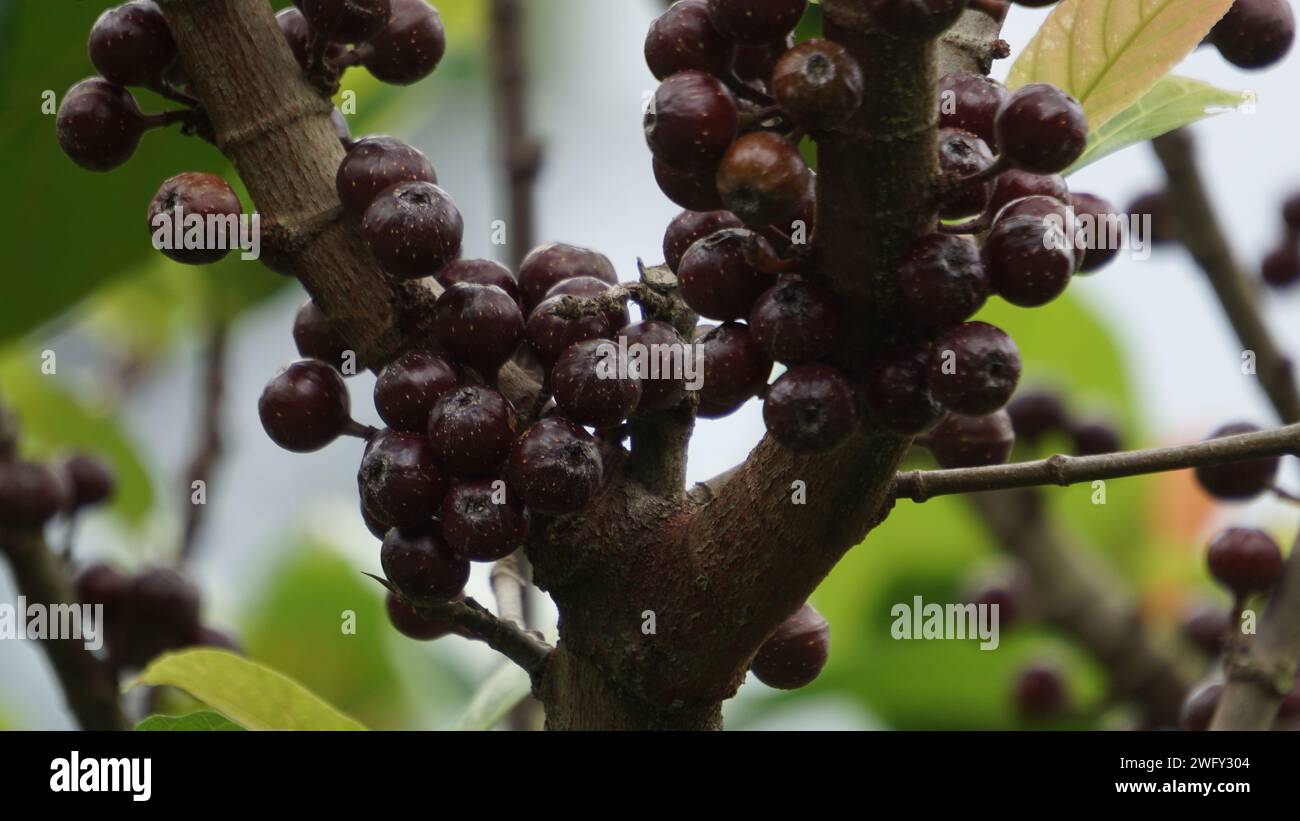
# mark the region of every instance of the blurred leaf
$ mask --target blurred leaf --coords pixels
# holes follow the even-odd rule
[[[406,700],[386,637],[392,632],[377,585],[364,578],[353,563],[323,546],[309,545],[294,551],[268,574],[269,582],[243,617],[241,635],[250,658],[262,660],[307,685],[334,704],[374,727],[402,726],[406,714]],[[342,629],[348,613],[355,621],[355,633],[349,634]]]
[[[61,388],[58,375],[43,375],[40,352],[17,346],[0,355],[0,396],[19,415],[24,446],[33,456],[48,456],[74,449],[83,449],[109,462],[117,475],[117,490],[110,509],[131,524],[139,524],[153,506],[154,494],[150,475],[138,457],[135,446],[127,437],[113,415],[100,412],[86,406],[73,394]]]
[[[1063,0],[1053,11],[1011,69],[1007,84],[1011,89],[1034,82],[1050,83],[1075,96],[1082,103],[1093,132],[1099,129],[1141,97],[1193,51],[1231,6],[1232,0]]]
[[[231,721],[220,713],[205,711],[182,716],[154,715],[147,718],[138,723],[135,728],[138,731],[243,731],[245,728]]]
[[[505,663],[485,680],[473,697],[454,729],[459,730],[490,730],[498,724],[521,702],[531,693],[531,682],[527,673],[521,668],[511,663]]]
[[[1195,79],[1172,75],[1162,79],[1137,101],[1089,136],[1089,144],[1084,154],[1066,173],[1071,174],[1107,156],[1131,145],[1150,140],[1200,120],[1236,109],[1252,100],[1251,93],[1224,90]]]
[[[127,689],[143,685],[169,685],[183,690],[248,728],[267,730],[365,730],[363,726],[285,675],[224,650],[196,649],[166,654],[155,660],[137,678],[125,685]]]

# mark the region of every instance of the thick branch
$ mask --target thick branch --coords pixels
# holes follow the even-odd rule
[[[181,54],[181,63],[214,126],[217,145],[233,162],[263,220],[265,260],[279,270],[294,273],[368,368],[378,368],[408,347],[429,338],[430,307],[437,296],[429,281],[399,282],[385,275],[366,247],[357,221],[343,217],[334,182],[344,150],[330,121],[333,106],[310,85],[292,55],[265,0],[159,0]],[[508,364],[500,375],[501,389],[524,408],[539,386],[518,368]]]
[[[906,472],[898,474],[894,495],[920,503],[939,496],[980,491],[990,491],[1046,485],[1069,486],[1078,483],[1112,479],[1283,455],[1296,455],[1300,447],[1300,424],[1285,427],[1171,447],[1082,457],[1056,455],[1044,460],[969,469]]]
[[[89,651],[81,639],[47,639],[39,642],[57,677],[70,710],[83,730],[130,730],[129,721],[121,708],[116,678],[112,671]],[[50,607],[80,606],[68,580],[67,570],[37,531],[0,533],[0,552],[9,560],[18,593],[31,602]],[[101,633],[105,626],[101,623],[93,626]]]
[[[1153,145],[1167,176],[1168,199],[1179,227],[1179,236],[1213,287],[1244,349],[1254,353],[1259,383],[1285,423],[1300,422],[1300,392],[1297,388],[1292,362],[1280,349],[1262,316],[1258,290],[1253,280],[1239,264],[1216,213],[1196,162],[1193,140],[1186,128],[1155,139]]]
[[[664,712],[691,717],[687,724],[706,727],[715,719],[717,702],[734,693],[754,652],[778,624],[794,612],[849,548],[858,543],[878,520],[906,441],[864,425],[834,452],[816,457],[797,457],[766,437],[738,472],[707,504],[684,508],[635,493],[636,483],[615,486],[581,522],[558,522],[531,554],[539,577],[560,603],[563,637],[556,654],[582,656],[569,667],[597,667],[632,695]],[[918,235],[934,228],[935,215],[929,196],[937,161],[935,44],[892,39],[870,28],[859,0],[829,0],[825,4],[825,35],[843,44],[861,64],[867,85],[864,104],[843,131],[819,142],[819,198],[815,267],[832,282],[851,322],[837,363],[851,371],[860,371],[876,351],[909,337],[914,330],[900,325],[892,274],[901,253]],[[656,633],[642,633],[647,612],[655,615]],[[620,526],[620,515],[639,525]]]

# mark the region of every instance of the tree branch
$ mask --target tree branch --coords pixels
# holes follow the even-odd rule
[[[1196,162],[1193,140],[1186,128],[1153,140],[1153,146],[1167,176],[1168,199],[1179,227],[1179,238],[1202,269],[1218,297],[1245,351],[1254,352],[1259,383],[1285,423],[1300,422],[1300,392],[1297,388],[1292,362],[1280,349],[1262,316],[1258,290],[1254,281],[1239,264],[1215,211]]]
[[[978,468],[930,471],[910,471],[898,474],[895,485],[895,496],[922,503],[935,497],[962,493],[1053,485],[1064,487],[1083,482],[1112,479],[1283,455],[1296,455],[1300,448],[1300,424],[1177,446],[1083,457],[1056,455],[1044,460]]]
[[[1179,237],[1211,283],[1244,349],[1254,352],[1260,384],[1279,416],[1287,423],[1300,422],[1300,397],[1291,360],[1279,349],[1261,313],[1258,288],[1239,263],[1211,202],[1195,158],[1194,141],[1186,128],[1155,139],[1152,144],[1166,173],[1170,204],[1180,228]],[[1229,678],[1210,729],[1218,730],[1267,730],[1273,725],[1282,698],[1295,684],[1295,672],[1300,654],[1300,549],[1292,548],[1283,575],[1260,618],[1257,633],[1251,640],[1231,646],[1226,666]]]
[[[207,346],[202,359],[203,365],[198,399],[200,404],[198,409],[200,422],[196,434],[194,450],[186,473],[188,481],[185,491],[186,511],[178,562],[185,563],[192,558],[206,506],[191,503],[193,484],[198,481],[210,484],[213,472],[221,458],[223,447],[221,431],[221,418],[225,395],[225,376],[229,331],[226,319],[214,318],[208,335]]]
[[[516,268],[535,243],[534,188],[542,163],[541,143],[529,131],[526,77],[526,52],[523,34],[523,8],[519,0],[491,0],[490,50],[495,96],[498,140],[507,184],[510,219],[508,227],[510,265]]]
[[[553,650],[550,646],[512,622],[495,617],[489,610],[472,598],[467,598],[461,601],[427,606],[413,606],[427,616],[445,620],[455,626],[468,638],[481,641],[519,666],[535,678],[540,674]]]

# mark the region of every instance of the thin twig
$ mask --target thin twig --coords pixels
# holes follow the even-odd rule
[[[443,619],[458,627],[466,637],[483,642],[512,661],[534,677],[540,673],[553,648],[536,636],[511,622],[494,616],[489,610],[472,598],[467,598],[462,601],[416,608],[427,616]]]
[[[1284,455],[1296,455],[1300,447],[1300,424],[1268,430],[1219,438],[1178,446],[1091,456],[1072,456],[1056,455],[1044,460],[977,468],[931,471],[911,471],[900,473],[896,479],[895,496],[921,503],[938,496],[1049,485],[1066,486],[1084,482],[1113,479]]]
[[[518,266],[535,242],[534,190],[542,162],[541,142],[530,133],[526,79],[526,55],[523,30],[523,8],[519,0],[491,0],[490,9],[491,20],[490,35],[491,66],[495,92],[498,143],[507,183],[510,218],[508,229],[509,257],[512,266]]]
[[[494,564],[490,572],[490,584],[497,603],[498,617],[504,621],[511,622],[522,628],[526,628],[528,624],[525,591],[531,583],[531,569],[523,552],[518,551]]]
[[[185,518],[178,558],[179,563],[186,564],[192,559],[207,505],[191,503],[195,482],[202,482],[205,487],[205,496],[216,468],[223,454],[223,440],[221,432],[221,417],[225,394],[225,374],[228,350],[229,325],[219,318],[212,323],[203,357],[203,371],[198,393],[199,423],[196,433],[194,451],[189,463],[186,474],[188,480],[185,490]]]

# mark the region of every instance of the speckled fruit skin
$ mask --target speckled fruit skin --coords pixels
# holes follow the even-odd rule
[[[704,317],[717,320],[733,320],[747,318],[756,300],[776,282],[776,277],[758,270],[746,260],[746,249],[754,242],[765,242],[752,232],[744,229],[725,229],[695,243],[685,254],[679,266],[678,275],[682,295],[691,308]]]
[[[764,684],[777,689],[792,690],[806,686],[816,679],[827,662],[830,648],[830,628],[826,620],[812,605],[805,603],[796,613],[780,625],[760,648],[751,666],[751,672]]]
[[[995,159],[986,142],[974,134],[960,129],[945,128],[940,130],[939,139],[940,171],[949,179],[964,179],[984,172],[993,166]],[[994,180],[983,180],[950,188],[944,192],[941,202],[940,216],[944,219],[957,219],[983,213],[990,199],[994,185]]]
[[[1013,341],[1000,329],[983,322],[971,322],[952,328],[935,340],[929,378],[930,389],[936,399],[950,410],[969,416],[985,415],[1002,408],[1010,399],[1019,382],[1022,366],[1018,349]]]
[[[698,392],[700,404],[699,415],[704,418],[720,418],[731,414],[745,402],[764,391],[774,363],[753,338],[747,326],[741,323],[729,322],[718,326],[702,326],[697,329],[695,341],[703,370],[702,383]]]
[[[386,136],[369,136],[356,141],[341,162],[336,175],[336,189],[345,210],[352,215],[361,216],[379,194],[394,185],[404,182],[427,182],[437,185],[438,179],[434,167],[423,152],[397,139]]]
[[[509,464],[509,481],[530,510],[551,515],[564,515],[579,512],[598,492],[603,475],[602,460],[595,441],[585,430],[560,417],[551,417],[535,423],[513,446]]]
[[[614,266],[607,256],[591,249],[565,243],[551,242],[533,249],[520,264],[518,280],[523,310],[529,314],[560,281],[580,277],[593,277],[613,285],[618,284],[618,276]]]
[[[144,118],[134,98],[126,88],[96,77],[77,82],[64,96],[56,118],[56,133],[61,150],[77,165],[90,171],[107,171],[121,166],[134,154],[146,129]]]
[[[479,385],[464,385],[443,395],[434,405],[427,422],[427,432],[435,453],[450,472],[457,476],[480,476],[495,473],[507,456],[519,430],[519,422],[515,410],[508,400],[496,390]]]
[[[460,594],[469,578],[470,564],[468,559],[452,550],[434,529],[426,529],[405,531],[395,528],[386,535],[380,552],[381,564],[387,578],[408,601],[421,604],[429,604],[448,601]]]
[[[806,364],[822,358],[831,352],[836,342],[839,324],[839,313],[835,296],[824,287],[801,280],[782,280],[762,294],[755,303],[749,315],[749,327],[754,338],[775,361],[790,365]]]
[[[1076,258],[1059,226],[1036,216],[1016,216],[998,221],[989,235],[982,250],[984,268],[994,291],[1005,300],[1020,307],[1038,307],[1054,301],[1069,288],[1076,265]],[[1057,247],[1048,247],[1051,242]]]
[[[734,51],[734,44],[717,30],[710,17],[706,0],[679,0],[653,21],[648,31],[644,46],[644,54],[647,65],[656,79],[662,80],[678,72],[692,69],[720,75],[729,69]]]
[[[459,367],[431,351],[417,349],[405,352],[386,366],[377,379],[374,391],[375,406],[381,417],[390,428],[420,433],[427,430],[430,412],[438,399],[462,383],[464,376]]]
[[[743,227],[743,223],[731,212],[723,210],[701,212],[686,210],[673,219],[666,230],[663,245],[663,251],[666,263],[672,272],[677,273],[682,258],[686,252],[694,243],[720,230]]]
[[[943,420],[946,411],[934,398],[929,389],[928,376],[931,357],[931,347],[927,342],[890,351],[877,359],[868,375],[863,392],[863,403],[879,424],[900,435],[915,436],[931,430]]]
[[[415,279],[433,275],[460,255],[464,228],[462,216],[447,192],[429,181],[402,182],[390,187],[374,198],[365,212],[361,228],[367,244],[387,272],[400,279]]]
[[[945,469],[969,468],[1003,464],[1010,458],[1015,442],[1015,436],[1009,416],[1004,410],[981,417],[969,417],[954,413],[947,416],[930,434],[927,445],[939,466]]]
[[[1071,204],[1072,196],[1065,179],[1058,174],[1036,174],[1018,169],[1011,169],[998,175],[987,210],[988,214],[996,214],[1009,203],[1025,197],[1040,195],[1053,197],[1067,205]]]
[[[770,388],[764,402],[763,417],[768,430],[787,450],[802,454],[822,453],[835,448],[851,433],[859,419],[854,387],[835,367],[816,363],[792,368],[775,381]]]
[[[781,135],[761,131],[743,135],[734,141],[722,159],[717,175],[717,189],[726,207],[747,225],[760,229],[771,224],[783,224],[797,215],[810,182],[810,172],[799,150]]]
[[[674,168],[656,157],[652,162],[653,175],[662,193],[677,206],[696,211],[711,211],[723,209],[724,205],[717,190],[715,177],[716,169],[710,168],[699,170],[683,170]]]
[[[686,357],[693,355],[681,335],[669,324],[655,319],[627,326],[618,333],[615,342],[622,341],[628,351],[644,350],[650,361],[640,379],[641,393],[637,411],[650,412],[667,411],[681,404],[687,394],[685,375]],[[680,370],[671,366],[678,360],[684,365]]]
[[[1082,107],[1078,101],[1058,88],[1044,83],[1035,83],[1021,87],[1011,94],[999,110],[996,123],[997,141],[1003,156],[1020,168],[1038,174],[1056,174],[1064,171],[1081,156],[1087,144],[1088,122]]]
[[[158,6],[151,0],[136,0],[104,11],[92,27],[88,44],[89,56],[99,74],[111,82],[123,85],[148,85],[158,82],[177,58],[176,44]]]
[[[428,526],[439,509],[447,487],[447,480],[427,439],[418,433],[390,430],[385,430],[375,436],[367,447],[357,475],[359,489],[364,506],[377,520],[394,528],[419,528]]]
[[[410,85],[430,75],[441,61],[446,51],[446,39],[444,27],[438,11],[423,0],[392,0],[392,15],[387,24],[362,47],[363,62],[369,72],[382,82],[399,85]]]
[[[597,428],[612,427],[627,419],[636,408],[641,396],[640,380],[630,377],[630,363],[620,352],[617,346],[608,340],[587,340],[570,346],[559,358],[552,372],[551,384],[558,407],[566,417],[580,424]]]
[[[451,287],[438,298],[433,310],[434,331],[438,341],[458,362],[471,366],[486,378],[491,378],[514,353],[524,336],[524,320],[518,304],[503,290],[494,286],[461,283]]]
[[[546,300],[559,296],[570,296],[588,299],[597,299],[607,296],[613,286],[602,280],[587,275],[563,280],[552,287],[546,294]],[[612,333],[621,329],[630,322],[630,315],[625,302],[620,303],[616,303],[603,312]]]
[[[530,349],[547,368],[552,368],[562,353],[572,345],[582,341],[605,338],[611,335],[612,331],[607,315],[602,312],[582,314],[576,300],[561,295],[546,299],[533,310],[526,323],[526,333]]]
[[[504,558],[523,546],[530,528],[530,514],[520,498],[497,479],[483,479],[460,482],[451,488],[444,499],[442,507],[442,532],[449,546],[472,561],[491,562]]]
[[[243,212],[239,198],[230,185],[220,176],[195,172],[186,172],[170,178],[161,185],[148,209],[148,220],[150,233],[156,244],[172,245],[158,248],[164,255],[178,263],[194,265],[211,264],[220,261],[239,243],[239,229],[222,222],[219,236],[210,236],[205,229],[203,248],[176,247],[176,226],[187,226],[191,218],[239,218]],[[188,238],[188,230],[182,230],[183,234]]]
[[[280,11],[276,17],[276,21],[299,66],[306,71],[310,58],[310,42],[311,30],[306,18],[297,7],[289,7]],[[326,59],[335,60],[347,52],[347,47],[340,43],[331,43],[325,50]]]
[[[771,75],[771,90],[778,102],[797,123],[813,131],[828,131],[843,125],[861,105],[864,91],[864,80],[860,66],[844,47],[830,40],[812,39],[802,42],[785,52],[777,62]]]
[[[996,131],[995,124],[997,112],[1008,96],[1006,88],[998,81],[983,75],[965,72],[957,72],[943,77],[940,86],[940,127],[945,128],[956,128],[971,132],[983,140],[992,151],[997,152]]]
[[[989,296],[990,286],[978,248],[965,238],[935,233],[923,236],[912,245],[904,256],[898,271],[899,293],[904,307],[911,318],[923,326],[939,328],[964,322],[982,308]]]
[[[655,157],[673,168],[692,171],[716,167],[736,137],[739,123],[739,116],[735,100],[723,84],[712,76],[699,71],[685,71],[671,76],[660,85],[645,113],[644,128],[646,139]]]
[[[491,285],[500,288],[516,301],[520,299],[519,285],[515,277],[507,267],[493,260],[479,259],[460,259],[452,262],[438,272],[436,276],[436,281],[446,289],[462,282],[484,285]]]
[[[1196,469],[1195,476],[1202,489],[1211,496],[1224,501],[1244,501],[1254,498],[1269,489],[1273,484],[1280,466],[1280,459],[1275,456],[1244,461],[1202,466]],[[1223,426],[1213,432],[1208,438],[1213,439],[1258,432],[1260,428],[1253,424],[1239,422]]]
[[[338,438],[350,422],[350,396],[341,376],[334,368],[318,360],[302,360],[289,365],[268,383],[259,400],[259,416],[268,435],[277,445],[289,451],[302,453],[320,450]]]

